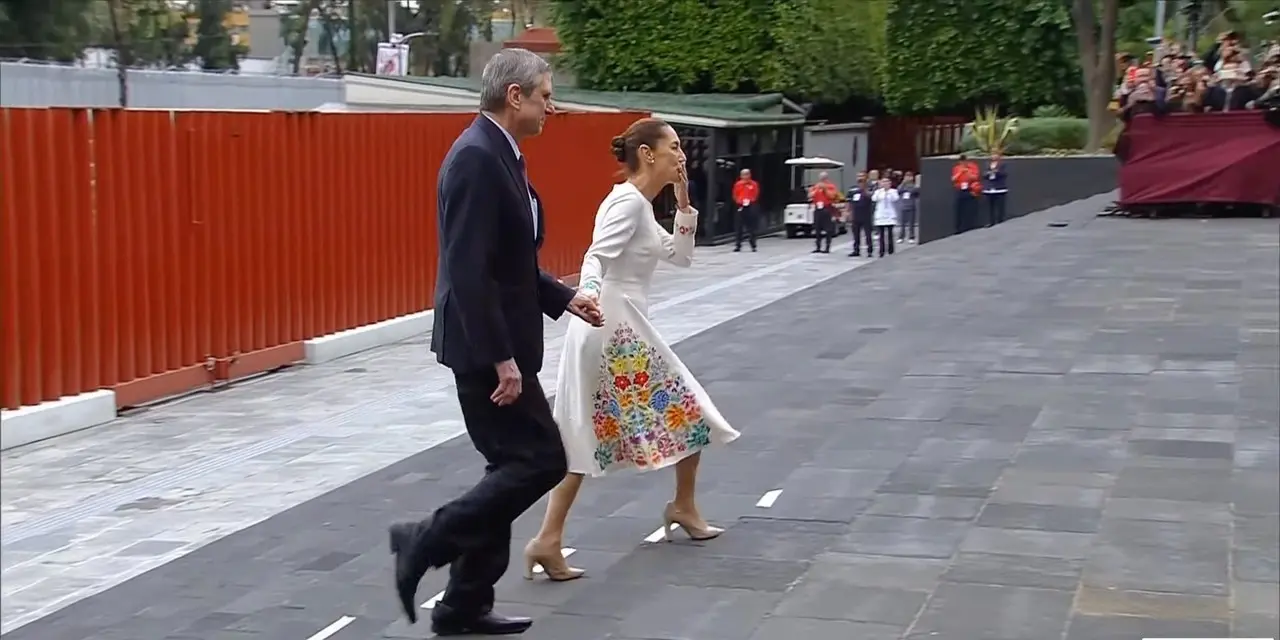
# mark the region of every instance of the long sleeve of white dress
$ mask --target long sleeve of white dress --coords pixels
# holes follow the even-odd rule
[[[579,276],[579,289],[599,295],[603,278],[610,262],[618,258],[629,243],[644,212],[644,203],[639,197],[627,196],[620,197],[610,203],[596,218],[592,241],[585,254]]]
[[[662,256],[664,260],[677,266],[687,267],[691,265],[695,243],[698,214],[697,210],[691,207],[687,210],[676,212],[673,226],[674,234],[667,231],[655,222],[664,250]]]

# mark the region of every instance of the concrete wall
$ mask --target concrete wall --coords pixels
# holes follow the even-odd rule
[[[1012,218],[1114,190],[1118,187],[1118,161],[1110,155],[1060,157],[1044,156],[1005,158],[1009,192],[1006,201],[1006,218]],[[950,183],[950,171],[956,160],[955,156],[925,158],[921,160],[922,189],[919,218],[919,241],[923,243],[955,235],[955,192]],[[986,203],[979,198],[978,225],[984,225],[989,218]],[[979,158],[980,166],[985,166]]]
[[[869,134],[870,127],[866,125],[843,125],[827,126],[819,125],[805,128],[803,155],[810,157],[826,157],[845,163],[844,176],[846,184],[852,184],[857,172],[866,171]]]
[[[342,81],[338,79],[289,77],[239,74],[217,74],[188,71],[131,70],[128,75],[130,107],[172,109],[241,109],[312,110],[324,104],[343,101]],[[119,105],[119,91],[116,70],[0,62],[0,107],[114,107]]]

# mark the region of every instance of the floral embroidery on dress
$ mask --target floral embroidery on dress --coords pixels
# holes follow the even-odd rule
[[[676,225],[677,231],[680,235],[691,235],[694,231],[694,225]]]
[[[656,348],[642,340],[631,326],[623,322],[616,329],[605,345],[599,385],[594,395],[593,427],[597,442],[595,461],[603,472],[622,467],[650,468],[661,465],[668,460],[693,453],[710,444],[710,427],[706,422],[696,397],[677,371],[672,369]]]

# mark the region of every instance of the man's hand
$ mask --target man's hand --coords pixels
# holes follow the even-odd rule
[[[495,364],[499,382],[497,387],[491,396],[491,401],[500,406],[508,406],[516,401],[522,390],[522,376],[513,358],[508,360]]]
[[[573,314],[595,327],[601,327],[604,323],[604,318],[596,296],[589,292],[579,290],[566,308]]]

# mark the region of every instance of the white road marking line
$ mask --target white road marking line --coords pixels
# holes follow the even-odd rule
[[[426,609],[433,609],[442,599],[444,595],[444,591],[441,591],[425,602],[421,606],[421,608]]]
[[[644,539],[645,542],[651,543],[655,543],[664,539],[664,527],[660,527]],[[677,524],[671,525],[671,530],[673,531],[681,527]]]
[[[766,492],[760,499],[755,506],[759,508],[768,508],[772,507],[782,492],[782,489],[777,489]]]
[[[343,616],[320,631],[311,636],[306,640],[325,640],[336,634],[344,628],[354,622],[356,618],[352,616],[347,616]]]
[[[572,548],[564,547],[561,551],[563,557],[568,558],[576,552],[576,549]],[[544,573],[545,571],[544,567],[539,564],[534,566],[533,572],[539,574]]]

